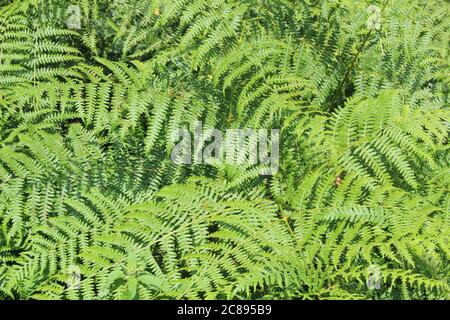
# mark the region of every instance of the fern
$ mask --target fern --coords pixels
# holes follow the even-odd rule
[[[6,1],[0,8],[0,299],[449,299],[450,288],[449,159],[448,3],[440,0],[423,1],[259,1],[253,0],[79,1],[76,12],[67,12],[68,0]],[[192,129],[201,120],[204,132],[197,147],[205,147],[210,129],[280,129],[279,171],[273,175],[263,176],[264,164],[221,163],[177,165],[171,159],[179,129]],[[79,28],[71,28],[68,15],[79,13]],[[377,274],[375,289],[371,287],[370,271]]]

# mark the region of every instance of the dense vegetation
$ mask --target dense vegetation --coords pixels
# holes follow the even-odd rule
[[[450,232],[449,75],[450,3],[441,0],[85,0],[2,0],[0,10],[0,299],[404,299],[448,299],[450,295]],[[205,164],[186,166],[172,163],[173,132],[200,119],[207,128],[280,128],[280,169],[276,175],[261,176],[257,165]],[[379,288],[368,285],[369,276],[379,277]]]

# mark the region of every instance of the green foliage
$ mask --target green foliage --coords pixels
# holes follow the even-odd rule
[[[59,0],[3,1],[0,10],[0,299],[450,299],[450,242],[449,63],[450,7],[447,1],[255,0],[95,0],[78,1],[80,28],[68,28],[71,1]],[[169,158],[178,128],[189,126],[200,119],[207,128],[280,128],[280,171],[274,176],[259,176],[259,166],[207,165],[177,166]],[[379,270],[380,290],[370,288],[366,281],[375,267]]]

